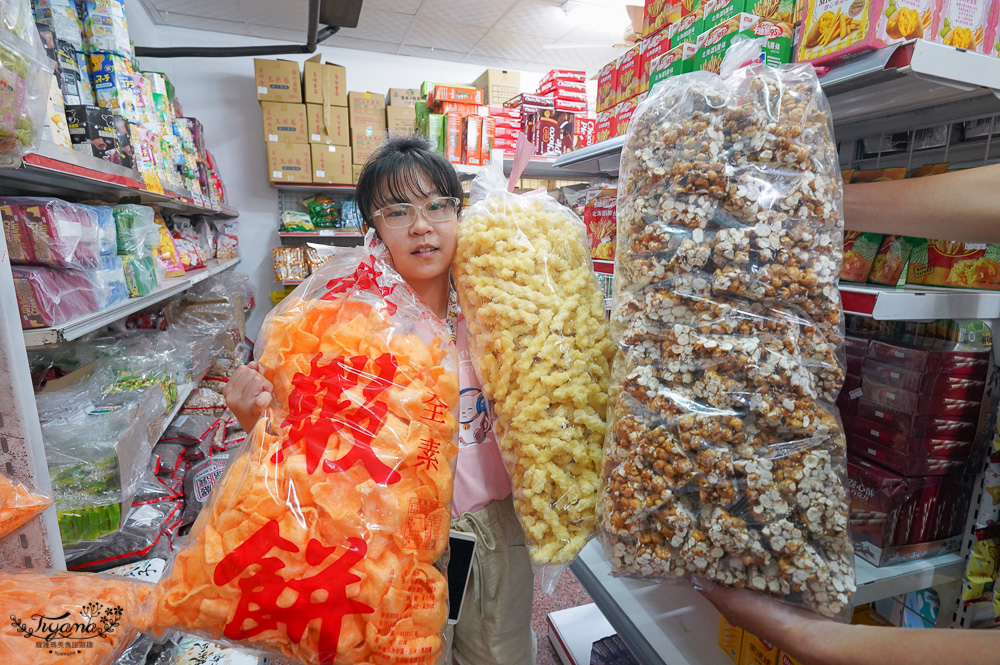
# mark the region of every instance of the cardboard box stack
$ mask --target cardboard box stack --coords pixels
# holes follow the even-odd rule
[[[487,69],[482,75],[473,82],[472,86],[484,90],[484,103],[491,106],[498,106],[520,93],[520,74],[516,72],[510,72],[506,70],[494,69]]]
[[[493,148],[499,119],[491,117],[490,107],[485,104],[486,94],[482,88],[468,86],[448,85],[425,80],[421,90],[425,100],[414,103],[416,131],[429,139],[433,149],[445,155],[452,163],[479,166],[485,164]]]
[[[258,99],[261,106],[264,137],[267,153],[269,179],[276,183],[303,183],[350,184],[353,180],[349,121],[346,86],[346,69],[338,65],[323,62],[318,54],[304,63],[301,72],[297,63],[291,61],[255,59],[255,78]]]
[[[351,152],[354,165],[364,165],[385,138],[387,133],[385,96],[377,93],[352,91],[348,95],[348,107],[351,142]]]
[[[975,442],[989,362],[989,347],[951,343],[943,340],[907,337],[905,343],[863,337],[855,333],[847,337],[847,380],[838,402],[848,439],[848,469],[851,497],[850,525],[857,555],[878,566],[957,550],[972,481],[968,475],[976,456]]]

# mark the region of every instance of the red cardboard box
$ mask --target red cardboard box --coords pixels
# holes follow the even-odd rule
[[[902,390],[893,385],[880,383],[872,380],[869,376],[863,376],[862,390],[865,398],[882,406],[916,415],[923,415],[967,419],[978,418],[982,405],[981,395],[978,399],[966,399]]]
[[[912,345],[875,341],[870,342],[867,352],[867,357],[879,362],[930,373],[949,373],[966,376],[985,376],[989,363],[989,351],[982,347],[957,344],[940,340],[928,340]]]
[[[949,374],[932,374],[872,361],[865,363],[863,372],[864,376],[874,381],[899,388],[903,390],[968,400],[981,400],[985,389],[985,378],[978,378]]]
[[[926,438],[973,439],[977,433],[978,424],[976,419],[961,419],[912,414],[883,406],[863,398],[857,401],[857,416],[892,429],[909,438]]]
[[[504,106],[514,108],[520,108],[523,114],[525,110],[553,109],[553,100],[551,96],[532,94],[526,93],[522,93],[504,102]]]
[[[572,150],[575,136],[575,114],[555,111],[546,110],[539,113],[536,122],[533,141],[536,148],[536,156],[556,156]]]
[[[596,105],[596,110],[599,112],[612,108],[616,105],[617,83],[618,74],[617,59],[603,66],[598,76],[598,85]]]
[[[485,116],[489,115],[489,107],[483,105],[471,104],[456,102],[441,101],[435,103],[432,112],[444,115],[448,113],[457,113],[463,117],[471,115]]]
[[[484,103],[483,90],[478,88],[441,85],[436,85],[428,96],[427,103],[428,107],[433,107],[435,103],[447,101],[469,104],[481,105]]]
[[[871,436],[866,436],[859,431],[859,427],[864,427],[864,420],[855,418],[853,435],[849,439],[848,450],[852,453],[879,464],[888,469],[907,477],[946,476],[960,475],[966,471],[967,459],[950,457],[930,457],[925,454],[912,456],[875,441]]]
[[[615,110],[615,131],[614,136],[619,136],[625,134],[631,119],[638,105],[638,100],[635,96],[618,104]]]
[[[585,118],[577,116],[576,120],[574,150],[591,145],[595,142],[596,126],[596,118]]]
[[[585,101],[577,101],[560,99],[556,99],[554,103],[555,111],[582,114],[587,112],[587,105]]]
[[[486,164],[490,159],[495,142],[495,138],[496,122],[494,118],[482,118],[481,145],[480,155],[482,163]]]
[[[655,59],[667,53],[671,50],[669,32],[664,30],[653,35],[641,42],[642,46],[642,71],[639,86],[639,92],[646,92],[649,88],[651,65]]]
[[[616,124],[615,120],[616,118],[615,109],[611,108],[598,113],[596,118],[594,134],[595,143],[601,142],[609,139],[615,136]]]
[[[450,113],[445,116],[445,142],[446,156],[449,161],[453,163],[461,163],[462,157],[463,117],[456,113]]]
[[[944,437],[913,437],[908,434],[879,422],[856,416],[852,433],[864,437],[881,445],[886,446],[904,455],[921,458],[934,457],[967,460],[973,447],[974,436],[954,438]]]
[[[520,119],[520,111],[518,108],[514,108],[502,106],[490,106],[489,107],[489,117]]]
[[[550,82],[540,85],[538,90],[538,94],[543,95],[547,95],[551,94],[557,97],[567,94],[586,94],[586,84],[582,82],[578,83],[574,82],[570,83],[555,81]]]
[[[573,70],[553,69],[543,76],[541,83],[543,84],[555,80],[559,81],[576,82],[584,83],[586,80],[586,72],[582,70]]]
[[[642,70],[641,43],[639,43],[618,57],[618,83],[616,99],[618,103],[631,99],[639,93],[639,83],[642,76]]]
[[[645,0],[643,14],[643,22],[640,37],[645,38],[664,29],[668,25],[669,17],[672,8],[672,4],[670,0]]]

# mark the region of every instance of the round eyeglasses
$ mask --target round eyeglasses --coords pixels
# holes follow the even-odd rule
[[[380,217],[386,226],[392,228],[407,228],[416,222],[419,213],[429,222],[437,224],[453,220],[457,214],[459,199],[452,197],[437,197],[417,206],[407,203],[399,203],[383,207],[375,212],[373,216]]]

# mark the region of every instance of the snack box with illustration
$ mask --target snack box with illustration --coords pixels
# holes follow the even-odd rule
[[[882,234],[853,231],[845,231],[844,238],[844,251],[840,279],[845,281],[858,282],[863,282],[867,280],[874,261],[878,253],[882,239]]]
[[[618,76],[617,88],[615,97],[618,103],[625,102],[640,93],[639,84],[642,77],[642,44],[638,43],[620,55],[617,62]]]
[[[868,277],[867,282],[891,286],[896,286],[905,272],[914,242],[912,238],[895,235],[885,235],[873,262]]]
[[[928,37],[932,30],[937,0],[806,0],[802,15],[802,33],[797,53],[797,60],[823,64],[835,62],[862,53],[907,40]]]
[[[584,210],[584,220],[590,245],[592,259],[614,260],[615,256],[617,229],[617,190],[613,188],[604,188],[587,201]]]
[[[720,647],[723,651],[735,665],[739,665],[739,661],[742,650],[742,644],[745,633],[743,629],[728,623],[725,618],[720,616],[720,623],[718,643]]]
[[[640,92],[645,92],[651,88],[651,73],[653,63],[666,54],[671,51],[671,47],[669,35],[665,30],[642,41],[642,72],[639,85]]]
[[[931,374],[953,374],[971,377],[986,377],[990,361],[989,348],[981,345],[967,344],[958,344],[943,340],[916,340],[911,343],[897,343],[873,340],[868,343],[866,359]]]
[[[618,104],[615,110],[614,132],[613,136],[620,136],[626,133],[632,117],[638,105],[638,99],[634,97]]]
[[[577,116],[575,126],[574,149],[586,147],[595,143],[596,123],[596,118],[586,118]]]
[[[571,113],[552,110],[539,111],[534,130],[533,139],[536,149],[536,156],[556,156],[572,150],[575,139],[575,114]]]
[[[916,455],[905,453],[877,441],[869,432],[863,419],[855,417],[853,423],[853,430],[848,439],[848,449],[851,453],[877,463],[882,466],[903,476],[910,477],[952,476],[964,474],[969,466],[966,458],[930,456],[926,449]],[[915,444],[914,449],[920,451],[922,446]]]
[[[779,650],[775,645],[748,632],[744,631],[742,642],[742,648],[740,660],[740,665],[777,665],[779,654]]]
[[[446,101],[480,105],[484,104],[484,94],[482,90],[477,88],[440,85],[436,85],[427,98],[427,104],[430,109],[438,102],[442,102]]]
[[[650,71],[649,90],[652,91],[656,84],[671,77],[694,71],[694,65],[698,50],[696,44],[686,42],[677,46],[650,63]]]
[[[617,59],[615,59],[605,65],[599,72],[598,77],[596,104],[596,111],[600,112],[609,108],[613,108],[616,102],[617,80]]]
[[[705,29],[705,24],[703,18],[703,13],[707,3],[702,3],[694,8],[692,12],[687,14],[671,25],[669,29],[670,44],[675,48],[681,44],[686,43],[696,44],[699,36]]]
[[[679,18],[679,11],[675,12],[672,0],[645,0],[643,10],[643,20],[640,35],[643,39],[660,32],[667,28],[672,21],[672,18]]]
[[[914,241],[910,256],[906,280],[907,284],[916,284],[930,286],[1000,290],[1000,245],[980,243],[968,243],[928,239],[919,239]]]
[[[725,22],[701,33],[697,39],[698,52],[694,61],[694,69],[719,73],[723,59],[737,36],[741,35],[752,39],[764,37],[766,41],[762,44],[764,63],[769,66],[776,66],[791,62],[793,30],[790,24],[763,18],[752,14],[743,13],[729,19]]]
[[[996,18],[990,16],[997,11],[995,0],[937,0],[931,32],[925,38],[945,45],[976,52],[990,54],[990,46],[987,38],[996,28]]]
[[[903,455],[918,458],[934,457],[967,460],[974,443],[974,427],[972,436],[958,436],[958,438],[913,436],[877,421],[868,419],[855,414],[853,433],[863,436],[878,444],[886,446]],[[969,422],[958,419],[954,422],[961,423]],[[878,411],[879,405],[873,406]]]
[[[602,142],[616,136],[616,106],[597,113],[595,128],[595,142]]]
[[[703,3],[704,21],[705,26],[712,26],[719,25],[738,15],[745,13],[752,14],[760,17],[790,24],[794,24],[795,0],[708,0]]]
[[[863,375],[862,388],[864,397],[882,406],[915,414],[959,418],[977,418],[982,406],[981,396],[974,399],[927,394],[899,389],[895,385],[882,383]]]
[[[849,523],[856,554],[878,567],[905,560],[918,559],[958,550],[960,546],[960,534],[965,522],[964,512],[971,489],[970,478],[963,476],[938,476],[906,477],[871,461],[848,454],[848,487],[851,499]]]

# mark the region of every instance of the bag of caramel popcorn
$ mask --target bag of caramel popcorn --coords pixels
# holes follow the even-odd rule
[[[636,111],[624,145],[618,194],[618,240],[612,330],[618,349],[613,373],[598,520],[614,574],[654,579],[697,580],[758,590],[832,617],[848,609],[855,586],[845,478],[845,440],[835,401],[844,379],[842,310],[837,286],[843,245],[842,186],[828,105],[811,65],[761,66],[744,43],[727,55],[722,76],[702,71],[676,77],[657,87]]]
[[[523,530],[537,579],[546,591],[552,592],[560,574],[596,532],[595,512],[606,423],[607,395],[613,349],[603,298],[591,261],[586,229],[578,216],[544,192],[513,194],[500,164],[493,164],[473,182],[472,203],[461,218],[455,267],[456,287],[468,327],[473,363],[494,411],[494,420],[504,464],[512,483],[515,510]],[[517,183],[516,172],[509,182]]]

